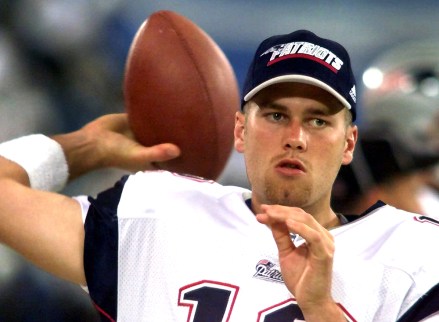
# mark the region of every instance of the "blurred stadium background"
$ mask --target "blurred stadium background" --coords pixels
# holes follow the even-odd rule
[[[101,114],[123,111],[122,85],[125,59],[132,39],[138,27],[152,12],[164,9],[176,11],[192,20],[207,32],[221,47],[231,62],[241,85],[253,52],[260,41],[270,35],[289,32],[298,29],[308,29],[322,36],[334,39],[345,45],[350,53],[358,84],[357,94],[360,99],[358,125],[362,123],[362,95],[364,91],[363,75],[381,54],[404,43],[422,40],[434,42],[439,38],[439,7],[435,0],[403,1],[293,1],[230,0],[214,1],[191,0],[185,1],[105,0],[0,0],[0,141],[35,132],[49,134],[76,129]],[[78,287],[56,279],[40,271],[6,248],[0,246],[0,321],[96,321],[96,317],[86,294]],[[117,170],[105,170],[91,174],[70,184],[64,192],[68,194],[86,193],[93,194],[112,183],[121,175]],[[220,180],[224,183],[247,186],[242,158],[234,153]],[[438,92],[428,91],[436,101]]]

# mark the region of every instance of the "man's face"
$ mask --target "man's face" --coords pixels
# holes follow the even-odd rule
[[[263,203],[300,207],[311,212],[322,207],[329,209],[331,188],[341,164],[348,164],[351,160],[357,136],[357,127],[347,124],[345,113],[349,113],[332,95],[317,87],[298,83],[283,83],[270,86],[258,93],[248,107],[246,116],[238,112],[236,116],[235,133],[235,147],[238,152],[244,153],[247,173],[253,192],[252,196],[253,204],[257,206]]]

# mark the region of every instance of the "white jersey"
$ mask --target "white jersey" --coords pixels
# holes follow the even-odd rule
[[[258,222],[245,201],[250,192],[246,189],[223,186],[217,183],[178,175],[163,171],[138,173],[124,178],[113,188],[82,204],[86,216],[85,227],[86,232],[84,262],[89,293],[101,314],[109,321],[157,321],[196,322],[297,321],[304,320],[293,294],[289,293],[282,280],[277,255],[277,249],[269,229]],[[376,208],[355,220],[332,230],[335,240],[335,251],[332,294],[345,313],[348,321],[418,321],[439,311],[439,264],[436,247],[439,243],[439,222],[379,203]]]

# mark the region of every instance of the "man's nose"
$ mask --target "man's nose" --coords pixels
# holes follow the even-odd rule
[[[305,151],[307,147],[306,140],[306,132],[303,126],[300,122],[296,121],[295,121],[293,122],[292,122],[287,130],[284,147],[287,149],[292,149]]]

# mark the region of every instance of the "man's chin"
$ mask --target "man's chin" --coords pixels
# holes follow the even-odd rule
[[[309,194],[304,193],[303,191],[297,192],[296,192],[289,190],[282,190],[284,191],[280,191],[274,195],[268,196],[268,200],[269,199],[271,204],[276,204],[284,206],[293,207],[297,207],[302,208],[309,203]]]

